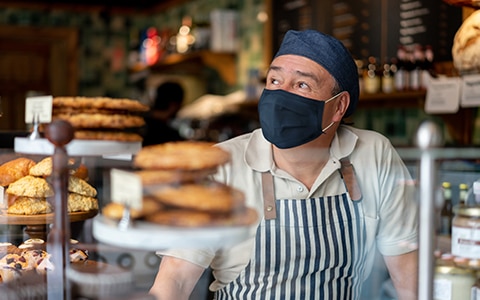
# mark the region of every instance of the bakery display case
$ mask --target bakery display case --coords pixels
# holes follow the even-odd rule
[[[62,213],[52,213],[34,216],[20,215],[11,216],[3,209],[0,218],[1,237],[0,252],[21,255],[26,253],[25,249],[33,250],[47,258],[43,264],[39,263],[33,267],[17,270],[11,278],[7,274],[0,285],[0,291],[8,299],[29,299],[53,295],[66,299],[153,299],[148,293],[158,268],[159,260],[154,251],[166,248],[216,246],[221,245],[227,247],[240,242],[255,233],[255,222],[240,214],[243,222],[234,221],[211,223],[197,223],[187,226],[183,223],[170,223],[172,219],[160,220],[145,214],[139,215],[130,199],[135,197],[128,189],[136,184],[130,175],[134,174],[138,177],[143,191],[146,186],[151,196],[156,193],[155,186],[160,183],[171,187],[174,197],[187,198],[178,194],[184,191],[177,188],[188,184],[178,184],[178,179],[187,177],[205,180],[205,176],[212,175],[212,165],[226,162],[220,158],[221,153],[212,154],[216,163],[208,165],[208,154],[199,155],[193,148],[195,144],[185,143],[187,151],[182,154],[182,163],[188,164],[189,158],[201,159],[204,168],[203,172],[168,172],[164,169],[150,169],[153,164],[168,165],[168,152],[179,154],[180,150],[175,148],[165,149],[166,145],[158,145],[148,152],[141,147],[134,151],[127,147],[118,147],[117,152],[111,151],[106,154],[95,152],[95,143],[91,143],[88,150],[83,153],[75,147],[75,139],[68,142],[63,133],[55,139],[45,137],[52,151],[40,147],[23,152],[20,148],[2,149],[0,167],[7,162],[20,158],[34,160],[36,165],[48,158],[52,159],[51,185],[64,192],[56,193],[53,202],[56,208],[63,205]],[[427,187],[430,191],[437,190],[443,180],[451,182],[455,196],[459,184],[464,183],[471,187],[480,177],[480,163],[477,148],[445,148],[438,146],[431,148],[399,148],[399,153],[406,162],[419,188],[419,200],[422,204],[426,198],[422,193],[421,183],[427,181]],[[78,219],[75,212],[68,213],[68,207],[56,201],[68,199],[69,185],[61,178],[70,178],[81,164],[89,171],[84,180],[97,191],[98,207]],[[443,237],[427,252],[432,262],[439,251],[443,254],[450,253],[450,238]],[[207,272],[195,292],[195,299],[209,299],[207,289],[210,278]],[[435,174],[426,174],[421,170],[425,152],[435,165]],[[127,176],[128,183],[116,182],[115,171]],[[374,288],[364,288],[366,292],[379,291],[381,282],[369,283]],[[115,213],[106,213],[105,209],[114,203]],[[34,287],[24,294],[17,292],[26,286]],[[31,219],[41,219],[40,224],[30,224]],[[374,268],[372,275],[379,275],[380,269]],[[429,275],[433,281],[434,273],[433,264]],[[37,235],[32,235],[32,225],[37,229]],[[429,234],[436,235],[434,228],[430,227]],[[125,194],[127,199],[112,199]],[[173,217],[176,222],[181,219],[180,214]],[[48,284],[53,281],[62,283],[54,286]],[[54,271],[60,271],[60,280]],[[19,263],[12,258],[9,263]],[[454,205],[459,200],[454,196]],[[435,214],[435,205],[430,213]],[[54,273],[57,277],[48,277]]]

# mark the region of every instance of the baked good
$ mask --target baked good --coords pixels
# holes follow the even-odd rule
[[[53,209],[50,203],[44,198],[37,198],[33,197],[19,196],[12,205],[8,206],[7,213],[11,214],[22,215],[33,215],[51,213]]]
[[[73,127],[82,129],[87,128],[99,128],[122,129],[134,127],[140,127],[145,125],[145,121],[143,117],[139,116],[130,115],[114,114],[106,115],[108,114],[90,114],[79,113],[70,115],[64,114],[58,114],[53,116],[53,121],[58,119],[68,121]]]
[[[72,108],[78,110],[78,109],[117,110],[135,112],[145,112],[149,110],[148,106],[143,104],[138,101],[131,99],[120,99],[105,97],[54,97],[52,103],[53,109],[62,108]]]
[[[143,169],[174,169],[193,170],[214,168],[220,165],[224,164],[230,160],[230,154],[226,151],[218,147],[214,147],[212,142],[183,141],[181,142],[171,142],[143,147],[137,154],[134,159],[134,166]]]
[[[39,177],[47,177],[51,175],[53,166],[52,162],[52,158],[53,157],[49,156],[44,158],[40,161],[30,168],[28,175]],[[81,163],[75,168],[72,167],[76,165],[75,159],[68,159],[68,166],[74,168],[70,171],[71,175],[78,177],[85,180],[88,176],[88,170],[85,165]]]
[[[140,177],[142,184],[144,185],[167,184],[176,183],[195,182],[202,181],[217,171],[216,168],[205,168],[207,169],[191,170],[165,170],[147,169],[139,170],[135,171],[135,174]]]
[[[29,175],[27,175],[10,184],[6,190],[6,193],[18,196],[23,196],[37,198],[43,198],[50,197],[54,195],[54,191],[51,185],[47,181],[46,179]]]
[[[96,198],[82,195],[75,193],[68,193],[68,197],[67,202],[68,212],[74,212],[98,210],[98,202]]]
[[[26,257],[20,254],[13,254],[9,253],[0,259],[0,275],[3,281],[6,282],[14,280],[22,276],[23,272],[33,269],[28,262]]]
[[[139,142],[143,140],[143,138],[140,134],[135,132],[119,131],[95,130],[76,130],[74,133],[74,138],[81,140],[107,140],[111,141],[130,142]]]
[[[69,176],[68,183],[68,191],[74,193],[85,196],[90,197],[97,197],[97,190],[86,181],[80,178],[73,176]]]
[[[147,196],[143,198],[142,209],[140,210],[130,208],[130,217],[134,219],[138,219],[154,213],[164,208],[165,207],[152,197]],[[124,210],[124,205],[119,203],[111,202],[103,207],[102,212],[103,215],[110,219],[116,220],[120,220],[122,218]]]
[[[36,164],[33,160],[27,158],[21,157],[3,163],[0,167],[0,185],[5,187],[23,177],[29,174],[29,170]]]
[[[197,184],[193,183],[178,185],[171,185],[149,190],[148,192],[159,201],[163,204],[174,207],[195,210],[208,212],[225,213],[233,212],[244,205],[244,194],[238,190],[223,184],[211,181],[208,181],[202,184]]]
[[[217,227],[222,226],[241,226],[252,225],[257,220],[258,215],[254,209],[246,207],[235,212],[222,214],[191,210],[179,209],[163,210],[151,215],[147,216],[146,220],[153,223],[170,226],[191,227],[208,227],[213,226]]]
[[[474,71],[480,71],[480,33],[478,29],[480,26],[480,11],[476,9],[469,17],[465,19],[460,27],[455,34],[453,43],[452,52],[453,62],[456,69],[463,72]]]

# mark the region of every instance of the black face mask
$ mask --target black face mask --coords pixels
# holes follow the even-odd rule
[[[325,104],[333,100],[341,94],[340,93],[324,101],[311,99],[304,97],[282,90],[272,90],[264,89],[259,101],[258,108],[260,121],[264,137],[270,142],[279,148],[284,149],[299,146],[317,138],[334,124],[332,121],[327,127],[322,129],[322,125],[323,113]]]

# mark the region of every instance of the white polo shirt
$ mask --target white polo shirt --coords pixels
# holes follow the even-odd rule
[[[338,129],[331,146],[329,159],[310,190],[300,182],[284,171],[276,168],[273,160],[271,144],[265,140],[260,129],[218,144],[232,154],[232,162],[221,168],[214,178],[245,192],[247,205],[255,208],[263,218],[263,203],[261,173],[270,171],[274,177],[275,199],[306,199],[339,194],[345,191],[344,183],[339,178],[340,158],[349,157],[355,169],[355,173],[363,196],[362,203],[365,219],[367,238],[366,244],[369,250],[365,278],[371,270],[376,245],[382,255],[399,255],[412,251],[417,243],[418,219],[417,214],[418,210],[411,178],[407,169],[388,139],[376,132],[358,129],[342,124]],[[201,249],[176,250],[160,251],[159,255],[168,255],[184,259],[205,268],[211,267],[216,280],[211,286],[211,290],[218,290],[236,278],[249,262],[254,242],[255,230],[251,230],[251,238],[235,246],[224,249],[213,249],[206,245]]]

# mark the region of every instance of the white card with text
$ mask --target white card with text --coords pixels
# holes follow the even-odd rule
[[[427,113],[437,114],[448,113],[456,113],[459,108],[461,88],[461,79],[457,77],[450,77],[448,78],[440,78],[431,80],[426,94],[425,109]]]

